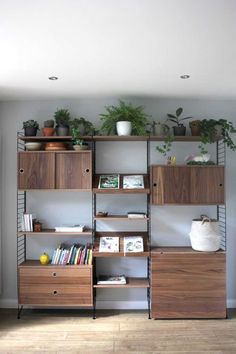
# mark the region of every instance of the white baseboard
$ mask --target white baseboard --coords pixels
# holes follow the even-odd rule
[[[97,309],[103,309],[132,310],[146,310],[147,308],[147,301],[97,301],[97,306],[96,304]],[[0,308],[17,308],[17,300],[15,299],[0,299]],[[228,299],[227,302],[227,308],[236,308],[236,299]]]

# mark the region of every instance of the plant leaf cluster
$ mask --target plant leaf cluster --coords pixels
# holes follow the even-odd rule
[[[172,143],[174,139],[175,138],[171,135],[167,135],[164,140],[164,143],[160,146],[156,146],[156,150],[162,154],[164,155],[162,156],[166,156],[167,154],[171,149]]]
[[[28,120],[24,122],[23,123],[23,129],[28,128],[36,128],[37,130],[39,129],[39,125],[37,121],[33,120]]]
[[[166,120],[169,121],[170,121],[174,123],[179,127],[183,126],[183,122],[182,124],[181,122],[188,119],[190,119],[193,117],[188,117],[180,118],[180,116],[181,116],[183,112],[183,108],[182,107],[178,107],[176,111],[174,116],[174,114],[167,114],[167,116],[170,117]]]
[[[61,126],[68,127],[70,123],[71,117],[70,113],[68,109],[57,109],[55,113],[54,112],[54,117],[57,126]]]
[[[236,131],[234,127],[232,122],[230,122],[225,119],[221,119],[217,120],[213,119],[205,119],[201,121],[201,143],[203,144],[207,144],[214,143],[217,137],[217,126],[220,126],[222,129],[222,137],[224,142],[231,150],[235,151],[236,149],[236,145],[233,141],[231,137],[231,133],[235,133]]]
[[[101,131],[108,135],[116,135],[116,123],[119,121],[130,121],[132,125],[132,135],[146,135],[147,133],[146,127],[149,122],[149,117],[144,111],[144,106],[139,106],[135,107],[130,103],[126,103],[120,99],[118,106],[113,105],[105,107],[106,113],[100,114],[100,118],[102,122]]]

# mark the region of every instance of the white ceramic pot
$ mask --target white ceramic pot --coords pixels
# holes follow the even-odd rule
[[[118,136],[127,136],[131,135],[132,128],[131,123],[132,122],[126,121],[120,121],[116,123],[116,127]]]

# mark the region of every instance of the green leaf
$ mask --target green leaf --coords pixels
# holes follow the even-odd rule
[[[176,111],[176,116],[179,117],[182,113],[183,112],[183,108],[181,107],[179,107]]]

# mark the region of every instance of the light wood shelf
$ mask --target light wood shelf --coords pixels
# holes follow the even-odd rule
[[[150,287],[149,282],[150,281],[146,278],[140,278],[126,277],[126,284],[96,284],[92,287],[97,288],[148,288]]]
[[[138,218],[132,217],[134,218],[129,217],[126,215],[109,215],[107,216],[95,216],[94,219],[97,220],[111,221],[116,220],[116,221],[121,220],[140,221],[148,221],[150,217]]]
[[[152,247],[151,250],[151,254],[161,253],[173,253],[184,254],[188,253],[192,254],[196,253],[197,254],[202,253],[194,250],[190,247],[181,247],[175,246],[177,247]],[[221,249],[215,252],[206,252],[208,251],[203,252],[204,254],[211,253],[209,254],[216,253],[225,253],[225,251],[221,250]]]
[[[19,134],[18,139],[23,141],[26,142],[42,142],[61,141],[70,142],[72,141],[72,137],[70,136],[55,136],[57,135],[51,136],[20,136]],[[88,141],[90,141],[94,138],[91,136],[81,136],[80,139]]]
[[[71,236],[75,237],[80,236],[91,236],[93,232],[93,230],[91,229],[86,229],[85,231],[81,232],[56,232],[55,229],[44,229],[40,232],[34,232],[22,231],[18,231],[18,236],[24,235],[29,236],[55,236],[53,237],[60,236]]]
[[[94,266],[90,265],[81,264],[75,265],[70,265],[52,264],[51,263],[44,265],[42,265],[39,260],[27,260],[23,262],[18,266],[21,267],[40,267],[44,268],[49,267],[53,267],[76,268],[91,268]]]

